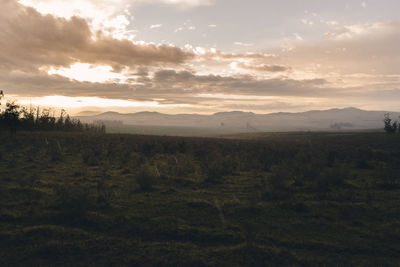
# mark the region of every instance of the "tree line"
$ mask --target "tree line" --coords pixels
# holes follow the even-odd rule
[[[0,91],[0,130],[7,130],[14,133],[18,130],[27,131],[60,131],[83,132],[88,132],[105,133],[105,125],[103,124],[96,125],[92,124],[81,123],[80,120],[71,118],[64,110],[61,110],[60,116],[56,118],[52,109],[40,109],[40,107],[34,108],[27,108],[19,105],[12,101],[6,103],[4,110],[2,108],[2,103],[1,101],[4,96],[3,91]]]

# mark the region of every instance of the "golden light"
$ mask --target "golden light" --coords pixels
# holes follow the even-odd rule
[[[95,66],[87,63],[76,63],[67,68],[62,68],[56,69],[52,66],[48,72],[51,75],[56,74],[72,79],[79,81],[95,82],[99,82],[116,81],[120,82],[126,78],[123,75],[119,73],[112,72],[112,68],[109,66],[99,65]]]
[[[136,101],[116,99],[109,99],[97,97],[78,97],[56,96],[44,96],[46,97],[20,98],[18,99],[18,103],[25,106],[29,106],[30,105],[35,106],[61,108],[71,108],[94,107],[100,107],[104,108],[113,107],[165,107],[165,105],[160,104],[155,101]]]

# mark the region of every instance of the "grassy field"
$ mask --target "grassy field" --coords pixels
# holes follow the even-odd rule
[[[399,266],[400,259],[400,136],[380,133],[312,134],[273,134],[225,139],[61,133],[0,133],[0,266],[261,266]]]
[[[253,130],[244,128],[233,128],[225,127],[215,128],[193,127],[166,126],[160,126],[138,125],[127,125],[106,125],[107,133],[118,134],[126,134],[147,135],[170,136],[195,136],[200,137],[209,136],[219,136],[226,135],[234,133],[243,133],[245,134],[253,132]]]

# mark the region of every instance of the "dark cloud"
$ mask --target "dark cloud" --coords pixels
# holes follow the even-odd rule
[[[277,72],[284,72],[290,70],[290,68],[285,66],[277,65],[271,65],[263,64],[259,65],[255,64],[255,65],[239,62],[235,64],[237,65],[237,67],[247,70],[262,72],[272,73]]]
[[[52,95],[75,96],[94,96],[118,99],[133,99],[134,87],[128,84],[112,83],[101,83],[81,82],[57,75],[48,75],[45,73],[37,73],[15,72],[14,73],[6,74],[0,73],[0,88],[6,88],[6,93],[16,95],[23,96],[36,97]]]
[[[285,110],[300,109],[306,110],[310,108],[310,103],[299,104],[295,104],[281,101],[266,101],[266,103],[259,104],[257,103],[253,103],[249,104],[245,103],[233,104],[225,104],[220,108],[225,108],[229,110],[256,110],[261,112],[266,111],[271,111],[273,110],[278,111]]]
[[[54,95],[77,96],[94,96],[124,99],[138,99],[147,100],[163,98],[167,101],[180,98],[179,103],[183,104],[182,98],[192,97],[201,94],[227,94],[271,96],[296,96],[322,94],[324,90],[319,87],[327,82],[319,79],[298,81],[289,79],[277,79],[259,80],[251,75],[231,76],[227,77],[216,75],[197,75],[189,71],[161,70],[153,74],[154,78],[142,77],[132,80],[132,84],[110,83],[101,83],[81,82],[57,75],[49,75],[46,73],[28,73],[24,72],[0,73],[0,88],[7,88],[7,93],[16,94],[22,96],[39,96]]]
[[[250,75],[231,76],[209,75],[200,75],[187,71],[178,72],[174,70],[162,70],[154,73],[154,79],[145,86],[154,90],[159,88],[163,90],[168,90],[172,92],[177,89],[187,92],[204,93],[221,93],[250,95],[248,94],[259,95],[311,95],[323,90],[319,88],[327,82],[322,79],[301,80],[285,79],[259,79]]]

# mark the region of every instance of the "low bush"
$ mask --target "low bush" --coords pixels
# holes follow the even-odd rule
[[[149,191],[153,189],[154,184],[156,177],[155,168],[146,164],[140,167],[137,171],[134,177],[141,191]]]

